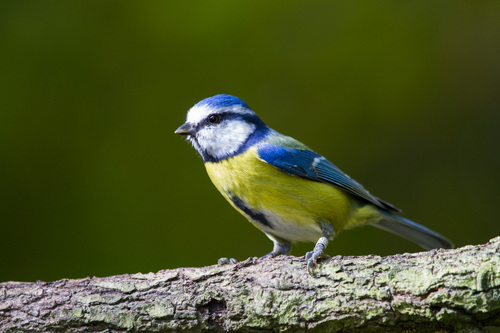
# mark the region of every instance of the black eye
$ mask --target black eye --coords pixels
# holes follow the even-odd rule
[[[219,123],[220,119],[220,116],[215,114],[213,114],[208,117],[208,121],[213,124]]]

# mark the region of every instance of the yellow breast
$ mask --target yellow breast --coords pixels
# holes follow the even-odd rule
[[[255,148],[250,148],[244,153],[222,161],[213,163],[209,162],[205,164],[209,176],[216,187],[229,202],[240,212],[245,215],[231,200],[231,196],[236,196],[254,210],[266,214],[271,220],[275,234],[289,240],[311,240],[321,234],[318,224],[320,222],[328,222],[332,224],[336,232],[342,231],[348,222],[353,212],[352,198],[341,190],[331,185],[312,181],[296,176],[287,175],[276,168],[259,159]],[[254,223],[258,227],[265,230],[259,224]],[[301,232],[309,234],[301,236]],[[292,234],[285,236],[287,232]]]

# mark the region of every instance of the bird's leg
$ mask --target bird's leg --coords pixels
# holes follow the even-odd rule
[[[273,251],[269,253],[262,257],[261,258],[261,259],[268,258],[272,258],[282,254],[288,255],[291,251],[291,243],[288,241],[271,236],[267,236],[272,240],[274,244]]]
[[[314,269],[317,265],[317,263],[318,259],[326,257],[325,256],[324,251],[326,248],[328,244],[328,240],[327,238],[323,236],[324,237],[320,237],[315,246],[312,252],[306,252],[307,267],[309,274],[312,275],[313,268]]]
[[[327,257],[324,252],[328,244],[329,239],[333,238],[334,230],[330,223],[322,223],[321,227],[323,234],[323,236],[319,238],[313,250],[313,251],[306,253],[307,268],[310,275],[312,275],[312,271],[317,265],[318,259],[322,258]]]

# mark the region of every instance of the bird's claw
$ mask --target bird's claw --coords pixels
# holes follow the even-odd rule
[[[318,259],[323,257],[323,254],[319,252],[311,251],[312,252],[307,252],[306,257],[308,274],[312,276],[313,274],[314,269],[317,267],[318,263]]]
[[[327,257],[324,252],[328,243],[328,242],[327,238],[323,237],[321,237],[316,244],[313,250],[314,251],[307,252],[305,257],[307,262],[307,268],[309,275],[313,276],[313,270],[317,267],[318,263],[318,259],[319,259]]]
[[[223,257],[218,260],[218,266],[221,266],[229,264],[236,264],[237,262],[237,260],[233,258],[229,258]]]
[[[262,259],[273,258],[281,254],[279,253],[275,253],[277,252],[273,251],[259,258]]]

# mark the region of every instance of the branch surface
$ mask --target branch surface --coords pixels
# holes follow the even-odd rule
[[[314,277],[307,275],[305,259],[288,256],[259,260],[252,258],[237,264],[167,270],[156,273],[123,275],[48,282],[0,282],[0,332],[89,332],[108,332],[131,331],[140,332],[199,331],[249,331],[266,330],[368,332],[403,331],[433,332],[480,331],[486,326],[500,326],[500,236],[486,244],[450,250],[434,250],[427,252],[387,256],[335,257],[321,262]]]

